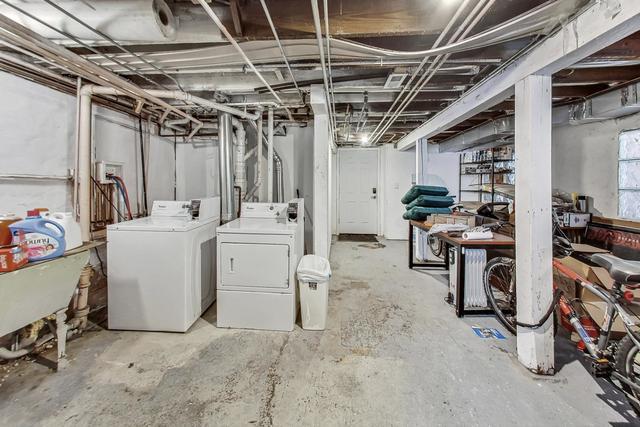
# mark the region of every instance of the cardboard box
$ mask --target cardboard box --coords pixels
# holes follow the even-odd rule
[[[571,294],[582,301],[582,307],[586,313],[590,316],[599,327],[602,326],[606,310],[607,303],[588,290],[576,284],[569,279],[554,271],[554,280],[557,286],[564,291],[568,299]],[[592,283],[608,290],[612,289],[614,282],[606,269],[598,266],[591,266],[571,257],[561,259],[561,263],[568,267],[583,278]],[[625,333],[624,323],[617,316],[612,327],[612,333],[619,335]],[[594,252],[588,251],[587,245],[581,245],[586,253],[602,253],[602,249],[591,247]],[[629,311],[640,315],[640,310],[632,305],[625,306]],[[634,300],[640,303],[640,290],[634,290]],[[578,304],[574,306],[580,312]]]
[[[470,227],[475,227],[476,225],[475,214],[460,213],[452,214],[437,214],[433,215],[433,220],[434,224],[462,224],[467,225]]]

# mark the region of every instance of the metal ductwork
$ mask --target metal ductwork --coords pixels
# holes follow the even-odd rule
[[[473,149],[485,149],[499,146],[509,144],[515,133],[515,120],[514,116],[507,116],[476,127],[448,139],[439,144],[439,152],[458,152]]]
[[[218,117],[219,160],[220,178],[221,210],[221,222],[228,222],[234,219],[236,214],[235,207],[233,170],[233,137],[232,118],[231,114],[224,112],[219,112]]]
[[[575,104],[560,106],[552,109],[552,126],[573,125],[578,125],[623,117],[640,112],[639,84],[634,83]],[[508,116],[476,127],[445,140],[439,144],[439,152],[456,152],[485,149],[513,143],[515,135],[515,116]]]
[[[60,28],[82,40],[89,41],[104,41],[102,37],[86,26],[96,29],[118,41],[131,42],[167,42],[176,39],[178,23],[171,9],[164,0],[84,0],[76,1],[55,2],[59,7],[83,23],[78,22],[59,10],[43,1],[33,2],[15,2],[19,8],[41,19],[56,28]],[[47,38],[67,40],[62,35],[32,20],[15,9],[5,4],[0,6],[0,13]]]
[[[596,97],[588,99],[580,103],[569,106],[569,123],[573,125],[600,121],[624,116],[640,112],[640,101],[638,98],[638,84],[631,84],[620,89],[612,91]]]

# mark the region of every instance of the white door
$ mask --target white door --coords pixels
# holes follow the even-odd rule
[[[267,244],[237,243],[221,243],[220,270],[221,278],[220,285],[221,289],[232,287],[261,288],[289,288],[289,245]]]
[[[338,197],[338,232],[353,234],[377,234],[378,204],[378,149],[340,149],[338,155],[339,170]]]

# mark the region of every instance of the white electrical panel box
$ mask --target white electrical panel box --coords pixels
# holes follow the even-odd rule
[[[104,160],[95,162],[94,178],[101,184],[108,184],[114,182],[107,177],[111,175],[114,175],[122,177],[123,169],[123,162],[105,161]]]

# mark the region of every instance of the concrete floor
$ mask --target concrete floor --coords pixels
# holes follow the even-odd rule
[[[329,323],[325,332],[306,332],[297,327],[293,333],[285,333],[216,329],[214,307],[185,334],[115,332],[102,330],[89,332],[69,344],[70,366],[63,372],[53,373],[41,365],[26,361],[0,366],[0,424],[9,426],[58,425],[127,426],[158,425],[194,426],[199,425],[323,425],[401,426],[410,425],[620,425],[636,423],[631,411],[621,396],[605,382],[592,379],[568,340],[559,339],[558,374],[553,377],[535,377],[519,365],[513,353],[515,341],[512,337],[505,341],[476,338],[470,326],[498,326],[491,317],[457,319],[444,300],[447,291],[444,273],[425,273],[406,269],[406,242],[383,241],[379,244],[339,242],[333,247]]]

